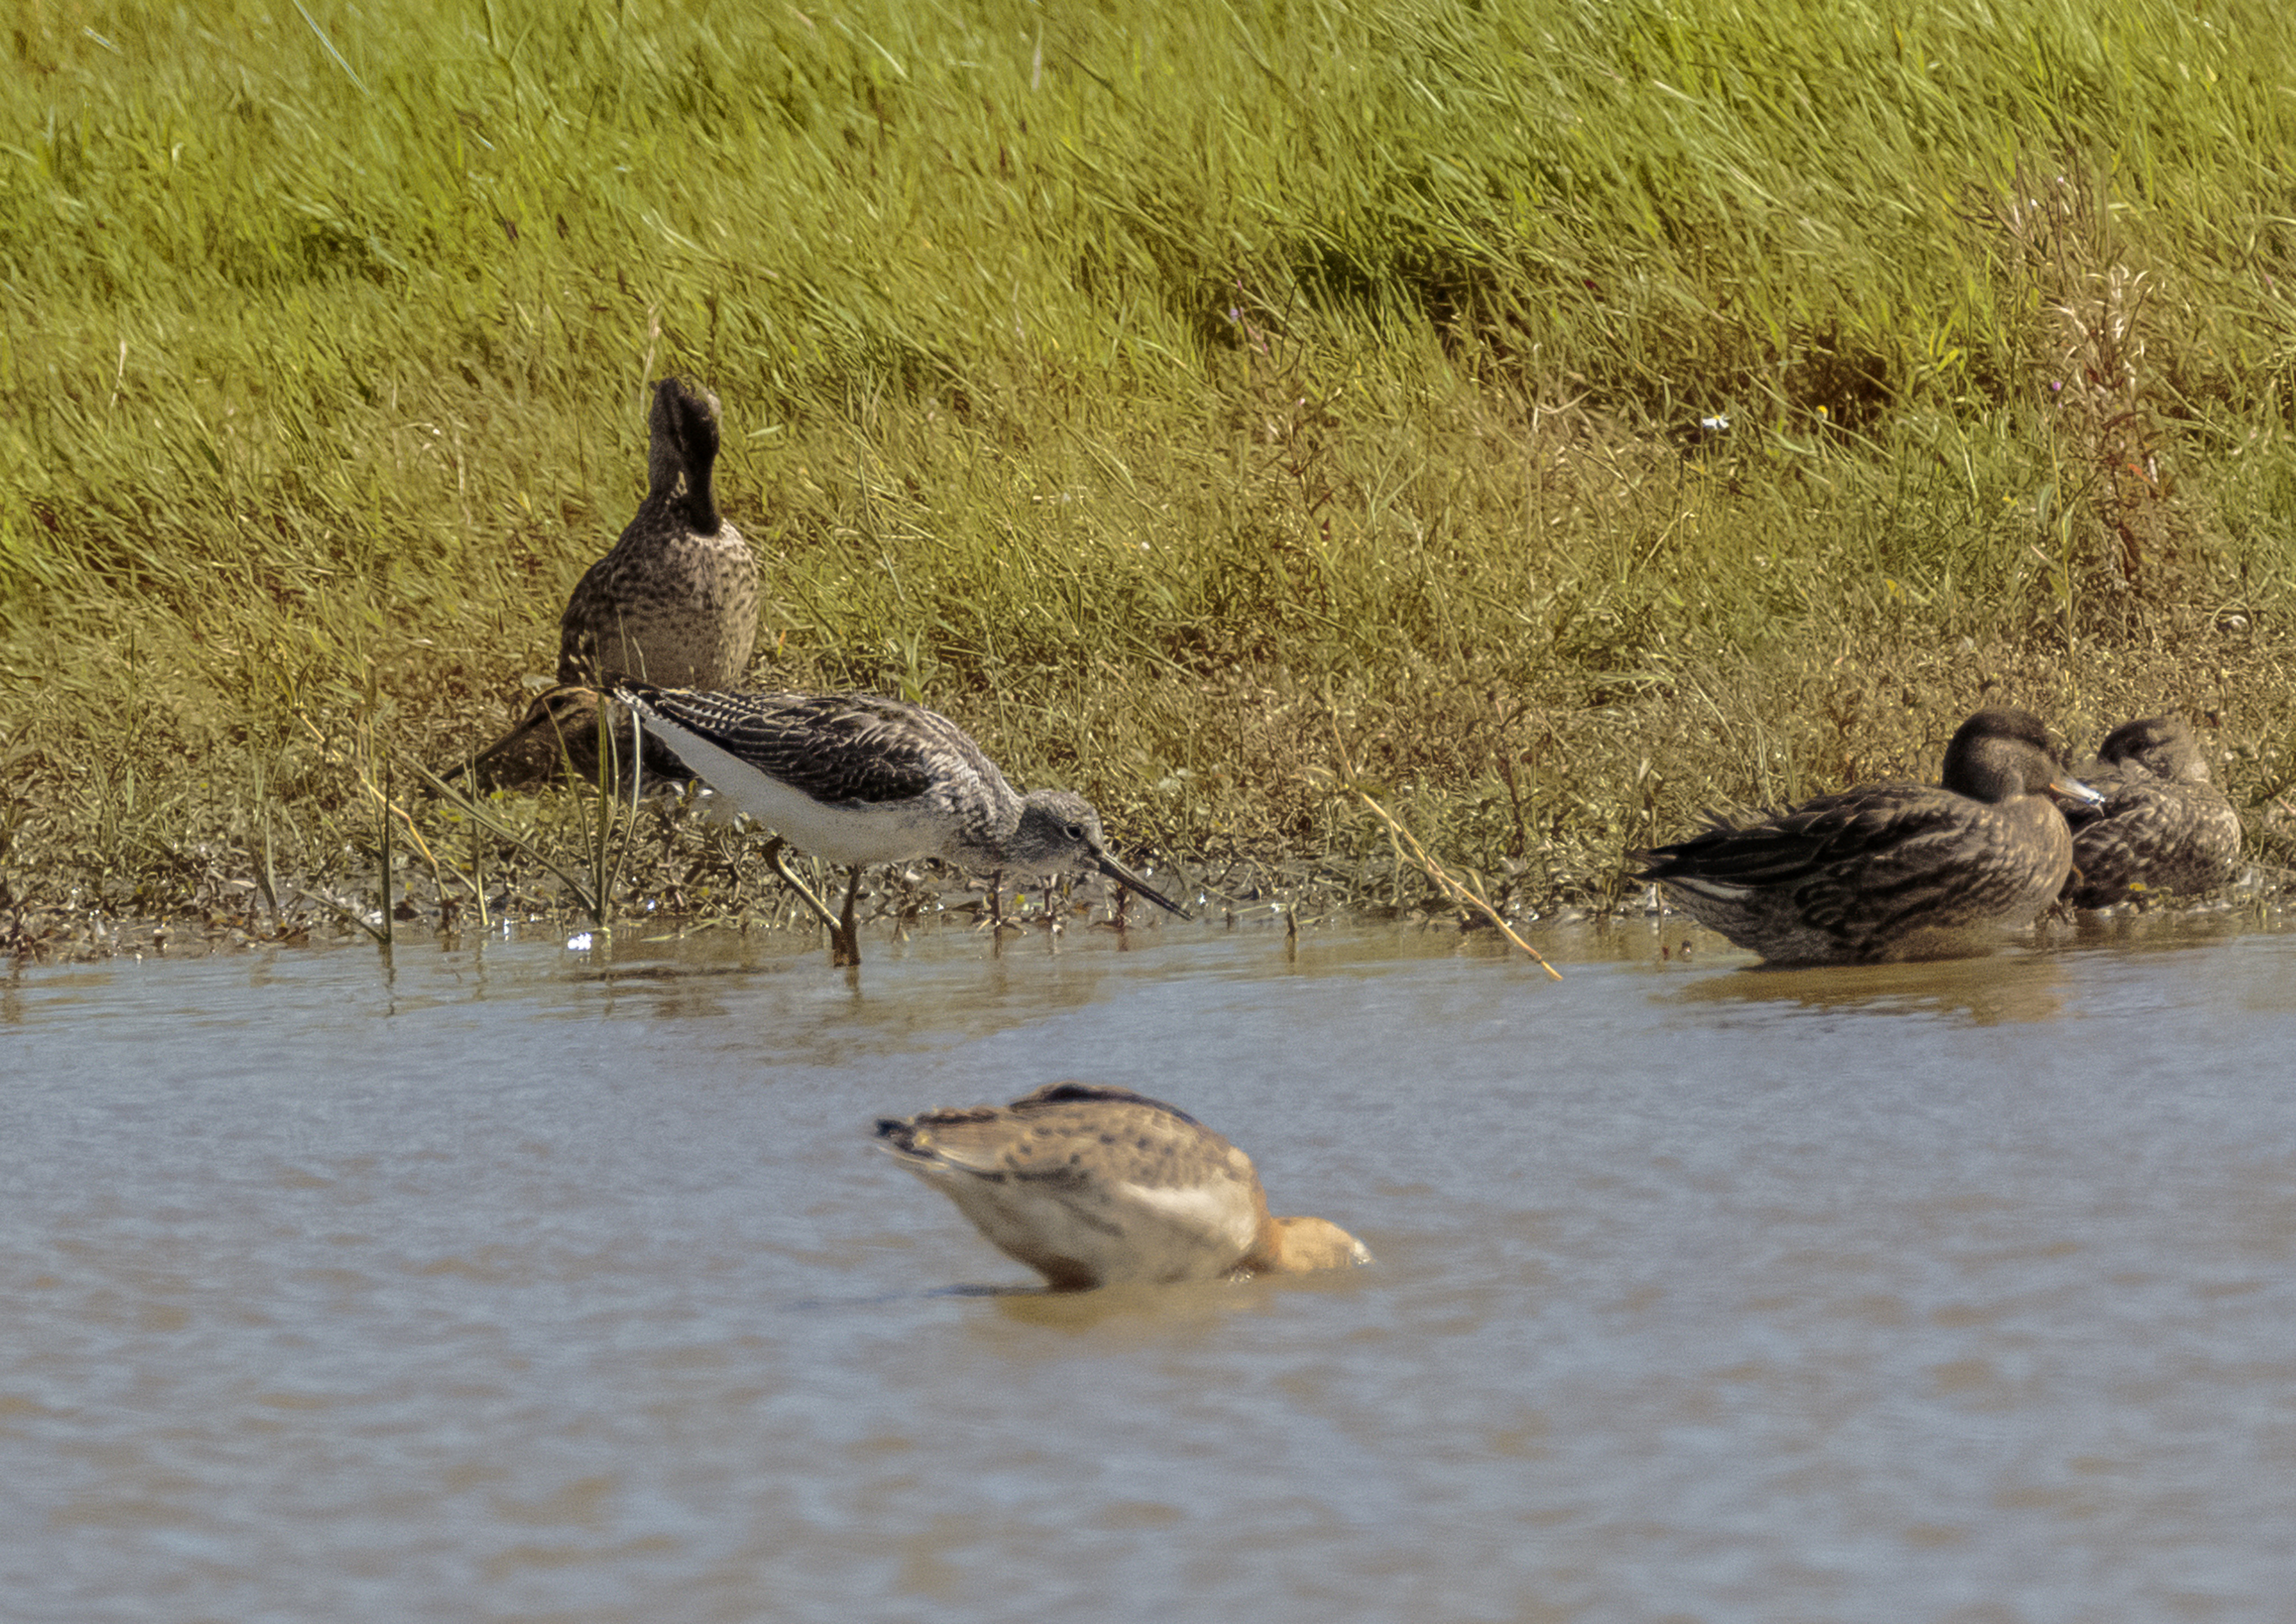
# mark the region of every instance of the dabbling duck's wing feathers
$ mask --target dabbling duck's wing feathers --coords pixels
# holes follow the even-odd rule
[[[908,1119],[881,1119],[876,1126],[881,1142],[905,1159],[935,1161],[968,1172],[1060,1181],[1086,1166],[1136,1184],[1171,1184],[1213,1175],[1250,1177],[1250,1161],[1187,1113],[1127,1088],[1070,1082],[1046,1086],[1005,1107],[981,1106],[931,1111]]]
[[[1906,783],[1874,785],[1821,797],[1792,808],[1769,810],[1736,821],[1709,813],[1707,832],[1644,854],[1649,865],[1636,878],[1712,890],[1793,885],[1833,869],[1847,858],[1872,859],[1894,846],[1915,843],[1951,825],[1943,810],[1922,802],[1923,786]]]

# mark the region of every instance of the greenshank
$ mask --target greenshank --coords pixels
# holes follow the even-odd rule
[[[872,695],[706,692],[623,684],[613,696],[636,714],[646,730],[733,806],[775,832],[767,859],[831,929],[835,963],[860,962],[853,915],[864,865],[938,857],[970,873],[1074,875],[1097,872],[1184,919],[1188,913],[1108,853],[1097,813],[1079,794],[1054,789],[1018,793],[969,736],[946,718],[920,705]],[[835,915],[781,861],[783,843],[852,867],[842,913]]]

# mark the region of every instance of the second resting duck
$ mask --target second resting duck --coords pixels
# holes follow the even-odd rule
[[[2079,908],[2103,908],[2137,895],[2165,891],[2193,895],[2229,883],[2238,874],[2243,835],[2238,816],[2226,795],[2213,783],[2193,729],[2178,716],[2166,715],[2128,721],[2105,736],[2094,764],[2083,775],[2103,796],[2101,806],[2069,811],[2074,842],[2073,871],[2064,887],[2066,898]]]

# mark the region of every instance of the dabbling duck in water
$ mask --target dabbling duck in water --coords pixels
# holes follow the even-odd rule
[[[2238,874],[2243,834],[2238,817],[2224,792],[2214,785],[2196,738],[2179,716],[2134,719],[2114,729],[2101,744],[2095,762],[2082,775],[2103,797],[2101,806],[2069,809],[2074,841],[2073,871],[2063,890],[2067,898],[2082,908],[2103,908],[2142,892],[2198,894],[2228,883]]]
[[[2019,710],[1986,710],[1967,718],[1947,748],[1940,786],[1892,782],[1858,787],[1738,824],[1717,817],[1701,835],[1639,855],[1646,865],[1636,878],[1665,884],[1684,912],[1768,961],[1794,964],[1863,963],[1942,956],[1984,950],[1989,934],[2029,924],[2056,898],[2072,864],[2072,836],[2052,795],[2094,805],[2102,798],[2065,772],[2039,719]]]
[[[1159,1284],[1310,1271],[1372,1262],[1368,1249],[1347,1233],[1321,1218],[1274,1218],[1249,1156],[1183,1111],[1125,1088],[1065,1082],[1049,1085],[1008,1105],[943,1110],[877,1122],[879,1145],[949,1198],[994,1245],[1042,1274],[1056,1290],[1122,1284]]]

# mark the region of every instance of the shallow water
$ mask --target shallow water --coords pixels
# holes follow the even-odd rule
[[[1115,939],[878,941],[857,980],[787,947],[716,938],[578,953],[553,942],[320,950],[25,972],[0,985],[0,1616],[32,1620],[1126,1619],[1636,1620],[2286,1619],[2296,1603],[2295,934],[2221,915],[2139,921],[1980,961],[1857,971],[1759,972],[1707,936],[1685,963],[1648,927],[1540,938],[1569,978],[1554,985],[1486,939],[1387,931],[1307,935],[1180,927]],[[1177,1102],[1253,1152],[1279,1211],[1319,1212],[1358,1233],[1381,1263],[1339,1277],[1063,1297],[963,1291],[1031,1280],[866,1141],[873,1114],[1014,1096],[1064,1075],[1129,1084]]]

